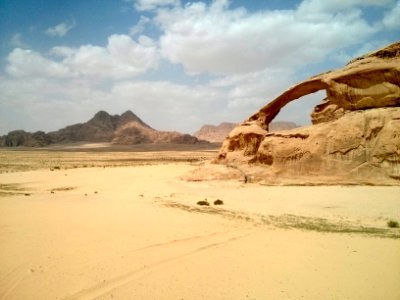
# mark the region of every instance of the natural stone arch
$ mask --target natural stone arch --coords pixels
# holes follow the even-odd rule
[[[326,100],[318,109],[323,109],[330,105],[333,105],[344,110],[358,110],[372,108],[400,106],[400,41],[382,49],[367,54],[351,61],[343,68],[318,75],[291,87],[279,96],[262,108],[255,114],[250,117],[243,125],[256,122],[262,129],[267,130],[270,122],[275,118],[282,108],[290,102],[312,93],[322,90],[326,90],[327,96]]]
[[[373,61],[369,64],[365,64],[365,60],[359,60],[344,68],[336,71],[328,72],[305,81],[293,86],[262,108],[245,122],[256,122],[263,130],[268,130],[269,123],[277,116],[281,109],[290,102],[312,93],[322,90],[326,90],[327,96],[327,102],[323,106],[334,105],[345,110],[358,110],[372,108],[395,106],[400,106],[400,66],[397,60],[389,61],[384,63],[380,62],[378,66],[372,66],[374,58],[369,58]]]

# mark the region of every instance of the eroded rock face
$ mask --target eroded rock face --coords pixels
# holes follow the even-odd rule
[[[253,175],[259,179],[307,177],[310,182],[321,181],[322,176],[328,176],[331,181],[358,183],[400,184],[400,42],[354,60],[343,68],[316,76],[290,88],[232,131],[221,147],[218,158],[219,163],[234,164],[251,173],[250,165],[258,170]],[[286,104],[303,96],[317,91],[325,88],[327,96],[321,104],[317,105],[311,115],[313,125],[275,133],[269,131],[269,125],[272,120]]]

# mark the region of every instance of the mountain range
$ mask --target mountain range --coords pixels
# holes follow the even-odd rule
[[[95,117],[84,123],[80,123],[68,126],[57,131],[47,133],[40,131],[32,133],[21,130],[12,131],[0,138],[0,146],[5,147],[25,146],[26,147],[37,147],[46,146],[52,144],[82,142],[106,142],[125,145],[136,144],[156,144],[160,143],[183,144],[187,144],[208,143],[188,134],[183,134],[178,132],[160,131],[153,129],[132,112],[129,110],[120,115],[111,115],[104,111],[100,111],[93,116]]]
[[[111,115],[104,111],[99,111],[88,122],[70,125],[56,131],[46,133],[42,131],[38,131],[33,133],[22,130],[14,130],[3,136],[0,136],[0,147],[15,147],[19,146],[30,147],[41,147],[53,144],[63,144],[79,142],[104,142],[121,145],[150,144],[179,144],[218,143],[223,141],[228,135],[231,130],[239,124],[224,122],[217,126],[211,125],[205,125],[193,135],[184,134],[174,131],[159,131],[151,127],[143,121],[136,115],[132,111],[128,110],[120,115]],[[298,127],[297,125],[291,122],[273,122],[271,125],[271,131],[290,129]]]

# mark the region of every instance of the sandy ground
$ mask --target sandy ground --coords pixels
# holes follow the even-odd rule
[[[322,187],[270,187],[233,181],[186,182],[179,178],[195,167],[188,162],[108,168],[83,168],[6,173],[0,174],[0,299],[342,299],[400,299],[400,233],[398,229],[388,229],[386,223],[388,219],[400,220],[400,187]],[[196,202],[206,199],[211,203],[210,207],[199,207]],[[217,206],[211,205],[215,199],[222,199],[225,205]]]

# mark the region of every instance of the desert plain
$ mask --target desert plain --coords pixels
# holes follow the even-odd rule
[[[191,181],[187,175],[206,164],[216,156],[216,149],[186,147],[178,150],[170,148],[154,149],[109,148],[104,144],[81,144],[44,149],[0,150],[0,299],[363,299],[400,299],[400,229],[387,227],[388,220],[400,220],[400,186],[270,186],[236,179]],[[198,201],[207,201],[210,206],[198,206]],[[221,200],[224,205],[214,205],[215,200]]]

